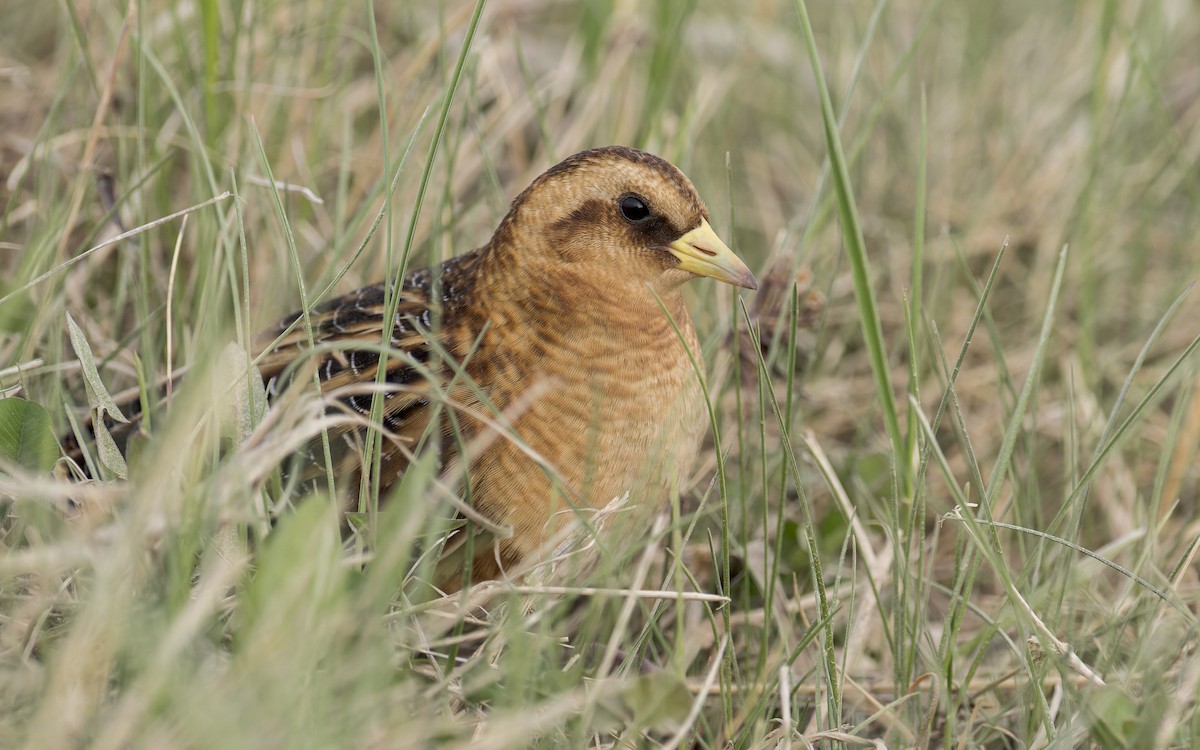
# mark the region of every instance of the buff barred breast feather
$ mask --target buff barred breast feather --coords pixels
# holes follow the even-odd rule
[[[756,290],[754,275],[710,228],[708,211],[688,178],[666,160],[628,147],[605,147],[576,153],[542,174],[516,198],[488,243],[432,269],[415,270],[405,276],[393,320],[385,322],[385,284],[372,285],[325,303],[309,314],[316,353],[296,313],[259,335],[260,369],[272,397],[303,380],[312,388],[311,370],[288,366],[302,358],[315,367],[322,389],[356,412],[369,415],[375,390],[382,391],[382,445],[379,495],[382,499],[403,473],[418,443],[434,436],[445,468],[465,459],[470,501],[476,511],[511,533],[472,546],[471,580],[494,579],[542,547],[573,509],[599,508],[628,492],[639,505],[659,508],[695,461],[707,420],[697,364],[703,367],[695,331],[681,293],[683,283],[700,276]],[[363,430],[348,427],[330,436],[336,475],[357,496]],[[433,583],[446,592],[458,588],[466,562],[451,540]],[[356,387],[375,384],[381,361],[385,372],[382,389]]]

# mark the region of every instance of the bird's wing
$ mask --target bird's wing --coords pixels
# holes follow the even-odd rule
[[[374,394],[382,393],[383,460],[385,468],[393,478],[407,466],[409,457],[429,425],[441,366],[435,355],[437,338],[432,332],[436,310],[427,293],[415,289],[402,292],[391,327],[384,324],[385,305],[383,284],[361,289],[320,307],[310,313],[307,327],[300,313],[289,317],[261,335],[258,342],[266,348],[257,363],[267,386],[268,398],[277,399],[286,389],[312,387],[314,374],[322,393],[331,399],[331,410],[351,417],[328,434],[335,478],[355,475],[360,466]],[[311,465],[301,474],[304,479],[325,474],[322,445],[309,446]],[[389,327],[393,333],[385,345],[382,332]],[[381,360],[385,361],[382,381],[378,381]]]
[[[328,433],[334,477],[357,477],[363,462],[363,442],[369,434],[371,405],[376,393],[382,393],[381,491],[385,492],[406,468],[414,450],[430,434],[442,443],[443,461],[453,455],[453,439],[446,439],[447,420],[439,416],[447,399],[452,401],[463,387],[446,358],[461,356],[463,347],[477,332],[454,300],[471,280],[476,254],[472,253],[444,263],[434,274],[426,268],[407,275],[390,322],[384,323],[387,314],[384,283],[368,286],[324,304],[311,311],[306,324],[301,313],[290,315],[257,337],[258,366],[266,384],[269,398],[276,399],[289,387],[313,388],[314,374],[323,394],[332,400],[331,408],[351,418]],[[310,466],[300,475],[307,479],[326,474],[323,446],[319,443],[309,446]],[[386,345],[382,337],[385,329],[392,331]],[[436,419],[440,429],[431,431],[430,422]],[[381,360],[385,361],[382,380],[379,376]],[[446,394],[447,382],[455,383]]]

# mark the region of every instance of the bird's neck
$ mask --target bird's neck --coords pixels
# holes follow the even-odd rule
[[[556,331],[573,330],[581,334],[592,331],[606,335],[626,337],[634,330],[641,335],[674,334],[672,323],[681,328],[691,329],[691,322],[678,284],[656,286],[599,263],[513,263],[501,253],[491,253],[485,247],[476,277],[493,295],[506,297],[512,303],[504,307],[513,319],[492,323],[522,326],[534,333],[546,327]]]

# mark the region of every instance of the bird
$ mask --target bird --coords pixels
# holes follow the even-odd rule
[[[456,592],[463,582],[502,578],[543,549],[574,513],[599,508],[626,494],[640,509],[657,510],[682,483],[698,455],[707,422],[699,341],[681,289],[701,276],[753,291],[758,284],[747,266],[711,228],[709,211],[691,181],[668,160],[628,146],[609,146],[580,151],[546,170],[515,198],[488,242],[437,266],[407,272],[398,285],[391,280],[367,286],[302,313],[289,315],[257,336],[258,367],[272,400],[291,387],[313,388],[312,367],[322,391],[365,423],[375,398],[383,399],[377,428],[383,435],[377,476],[379,497],[384,499],[412,463],[418,446],[435,445],[442,470],[461,468],[463,490],[476,514],[508,533],[488,535],[467,549],[448,541],[433,581],[441,592]],[[328,433],[334,474],[358,491],[366,431],[350,424]],[[324,476],[321,446],[313,446],[309,477]]]

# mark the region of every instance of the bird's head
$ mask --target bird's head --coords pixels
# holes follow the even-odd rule
[[[565,264],[575,275],[606,286],[632,282],[667,290],[700,275],[745,288],[757,289],[757,283],[749,269],[714,232],[708,222],[709,213],[689,179],[672,164],[656,156],[631,148],[615,146],[584,151],[567,158],[538,177],[514,202],[492,243],[503,243],[537,267],[548,268]]]

